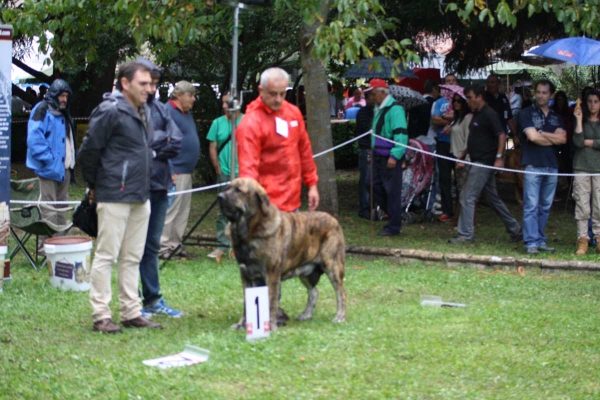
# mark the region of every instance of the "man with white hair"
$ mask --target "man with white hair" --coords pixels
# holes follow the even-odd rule
[[[249,177],[257,180],[266,190],[272,203],[282,211],[292,212],[300,208],[301,202],[300,198],[302,182],[308,187],[308,202],[309,210],[315,210],[319,204],[319,194],[317,188],[318,176],[309,138],[301,112],[297,107],[284,100],[290,76],[281,68],[269,68],[261,74],[259,89],[260,96],[248,105],[246,113],[236,131],[238,150],[239,177]]]
[[[317,187],[318,178],[316,165],[314,161],[311,144],[300,109],[285,100],[289,76],[282,68],[269,68],[261,74],[259,89],[260,96],[248,105],[245,115],[236,131],[236,139],[238,146],[238,159],[239,177],[249,177],[258,181],[265,189],[272,203],[283,212],[294,212],[300,208],[302,182],[308,187],[308,206],[310,211],[316,210],[319,204],[319,195]],[[288,317],[283,310],[279,308],[277,318],[277,325],[284,325]]]
[[[394,101],[394,98],[390,95],[387,83],[382,79],[372,79],[368,91],[373,90],[376,104],[373,122],[373,132],[377,135],[394,142],[387,141],[377,137],[373,137],[374,158],[372,162],[373,174],[373,188],[374,200],[388,213],[389,219],[385,227],[377,234],[384,237],[397,236],[401,233],[402,215],[402,165],[406,148],[395,143],[408,144],[407,123],[404,108]]]
[[[176,188],[177,192],[192,189],[192,174],[200,155],[200,143],[194,118],[190,112],[195,102],[196,88],[189,81],[181,81],[176,83],[169,102],[165,106],[173,120],[183,135],[181,146],[181,152],[171,160],[173,171],[176,176]],[[191,206],[191,193],[186,193],[175,197],[172,205],[168,208],[161,240],[160,259],[166,259],[179,257],[189,259],[197,256],[187,252],[183,247],[179,247],[187,225]],[[177,254],[171,255],[179,246]]]

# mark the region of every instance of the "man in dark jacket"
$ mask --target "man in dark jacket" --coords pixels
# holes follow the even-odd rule
[[[359,209],[358,216],[367,219],[371,219],[370,196],[370,190],[369,186],[370,180],[370,170],[369,166],[370,160],[371,136],[367,135],[358,140],[359,150]],[[372,89],[364,90],[366,105],[365,107],[360,108],[356,116],[356,137],[371,130],[374,113],[374,109],[375,101]]]
[[[67,201],[69,185],[75,163],[75,131],[74,124],[69,112],[69,107],[72,96],[72,91],[67,82],[61,79],[57,79],[52,84],[43,101],[39,102],[32,111],[28,124],[26,165],[40,178],[41,201]],[[60,226],[67,225],[67,212],[55,212],[54,208],[62,208],[67,206],[57,205],[50,207],[43,207],[44,219]]]
[[[122,330],[113,322],[109,305],[111,298],[111,273],[113,262],[118,259],[119,296],[121,320],[124,327],[153,328],[163,327],[141,316],[141,304],[138,292],[139,264],[143,254],[150,213],[150,181],[153,152],[149,145],[154,140],[150,107],[146,104],[151,84],[150,68],[136,62],[127,62],[120,67],[117,78],[116,89],[112,94],[105,95],[105,99],[92,113],[87,134],[81,147],[78,159],[81,165],[84,178],[90,187],[90,200],[97,201],[98,225],[97,246],[90,276],[90,300],[93,311],[93,330],[108,333],[117,333]]]
[[[163,229],[169,201],[167,194],[174,184],[169,160],[178,155],[181,150],[182,134],[163,105],[155,97],[157,86],[161,79],[161,72],[151,61],[139,57],[136,61],[142,63],[151,69],[151,78],[150,91],[147,102],[150,108],[154,131],[154,138],[151,145],[154,156],[152,163],[152,175],[150,183],[150,216],[146,241],[144,251],[140,265],[140,272],[142,291],[142,315],[147,318],[156,315],[164,315],[176,318],[181,317],[183,313],[168,306],[160,293],[161,289],[159,279],[158,256],[160,248],[160,240]]]

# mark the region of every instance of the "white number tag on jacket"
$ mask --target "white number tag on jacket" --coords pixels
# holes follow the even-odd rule
[[[289,134],[288,122],[283,119],[282,119],[278,117],[275,118],[276,126],[276,132],[280,135],[287,138]]]

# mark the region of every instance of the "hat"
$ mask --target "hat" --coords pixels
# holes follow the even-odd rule
[[[387,89],[389,88],[387,82],[382,79],[376,78],[371,80],[368,88],[364,90],[364,92],[368,92],[376,88],[382,88]]]

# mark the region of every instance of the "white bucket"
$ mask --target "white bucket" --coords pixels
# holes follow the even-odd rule
[[[3,291],[4,271],[5,265],[4,263],[5,257],[8,251],[8,248],[6,244],[2,242],[0,242],[0,293],[4,292]]]
[[[50,238],[44,241],[44,249],[48,259],[48,267],[51,285],[65,290],[82,291],[88,291],[90,288],[90,278],[91,266],[90,255],[93,244],[90,238],[75,236],[66,236],[62,237]]]

